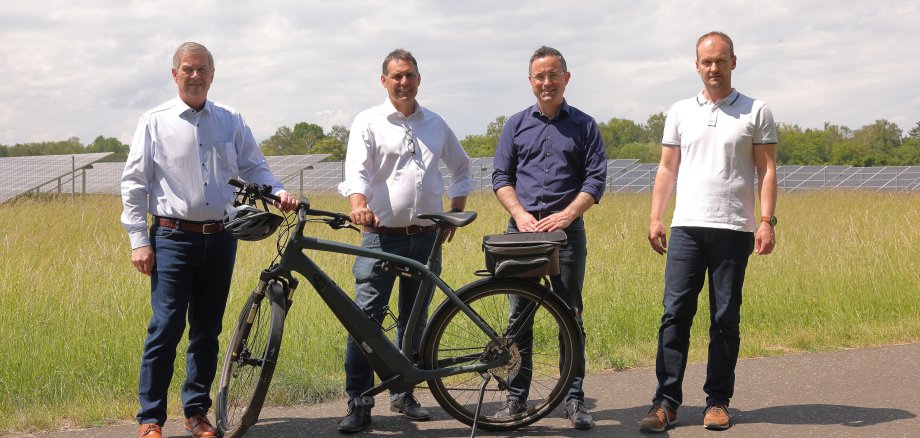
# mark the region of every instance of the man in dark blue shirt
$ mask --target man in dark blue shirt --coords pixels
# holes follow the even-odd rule
[[[582,293],[587,252],[583,214],[602,197],[605,188],[606,168],[605,148],[596,122],[593,118],[566,103],[563,93],[571,75],[559,50],[543,46],[530,59],[529,78],[537,103],[508,119],[504,126],[494,160],[493,188],[499,201],[510,214],[509,231],[536,232],[565,231],[568,242],[560,249],[560,274],[551,277],[552,288],[575,312],[584,335],[582,318],[583,306]],[[583,382],[585,374],[584,346],[582,346],[577,374],[565,401],[565,412],[575,429],[590,429],[594,423],[584,404]],[[510,378],[507,403],[497,416],[510,416],[525,411],[531,378],[520,372]],[[530,367],[522,366],[522,371]]]

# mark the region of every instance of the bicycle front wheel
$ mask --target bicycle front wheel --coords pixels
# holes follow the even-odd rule
[[[485,430],[511,430],[533,423],[547,415],[563,400],[574,378],[580,357],[573,353],[580,351],[583,340],[579,326],[568,306],[549,289],[531,281],[486,279],[470,284],[457,292],[458,297],[480,317],[495,333],[500,341],[510,352],[510,359],[506,364],[488,370],[489,379],[486,386],[477,425]],[[456,304],[447,300],[435,312],[428,327],[422,348],[422,363],[428,370],[460,365],[473,365],[494,360],[499,349],[487,336]],[[469,372],[427,381],[433,396],[453,418],[472,426],[485,376],[477,372]],[[510,394],[525,399],[526,410],[513,415],[498,415]]]
[[[274,371],[280,348],[286,311],[284,289],[281,284],[275,281],[269,281],[263,288],[254,290],[241,311],[224,358],[217,397],[217,422],[218,428],[225,438],[239,437],[257,421]]]

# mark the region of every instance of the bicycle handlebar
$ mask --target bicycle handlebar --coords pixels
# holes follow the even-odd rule
[[[254,183],[249,183],[239,179],[231,177],[227,183],[239,189],[238,193],[246,197],[252,197],[279,203],[280,199],[278,196],[271,193],[272,187],[269,185],[262,185]],[[304,216],[318,216],[327,217],[332,219],[326,223],[336,229],[343,228],[354,227],[350,225],[351,219],[348,215],[341,213],[312,209],[307,199],[302,197],[297,209],[299,213]]]

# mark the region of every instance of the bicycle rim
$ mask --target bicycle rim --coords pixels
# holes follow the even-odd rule
[[[224,358],[217,397],[217,418],[218,428],[225,438],[239,437],[257,420],[272,377],[280,347],[285,314],[285,308],[280,285],[271,282],[264,292],[253,291],[243,307],[234,330]]]
[[[481,317],[511,351],[511,359],[508,364],[488,370],[490,378],[485,389],[478,427],[488,430],[511,430],[528,425],[550,413],[565,398],[576,371],[577,360],[571,352],[579,351],[582,340],[579,326],[565,304],[548,290],[532,282],[485,280],[469,286],[458,293],[462,301]],[[434,314],[422,350],[423,365],[429,369],[455,365],[469,365],[489,360],[496,349],[487,336],[453,302],[445,301]],[[428,381],[429,387],[436,400],[451,416],[468,425],[472,424],[479,399],[480,387],[485,379],[479,373],[471,372]],[[530,383],[525,412],[516,415],[499,417],[495,414],[504,408],[511,378],[521,379],[530,373]],[[519,303],[519,313],[512,319],[509,302],[512,297]],[[533,320],[532,336],[525,336],[527,322]]]

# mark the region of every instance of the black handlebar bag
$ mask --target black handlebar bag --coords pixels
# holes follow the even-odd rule
[[[566,235],[561,229],[551,232],[523,232],[488,235],[484,236],[482,247],[484,252],[487,271],[495,277],[540,277],[559,274],[559,248],[566,243]]]

